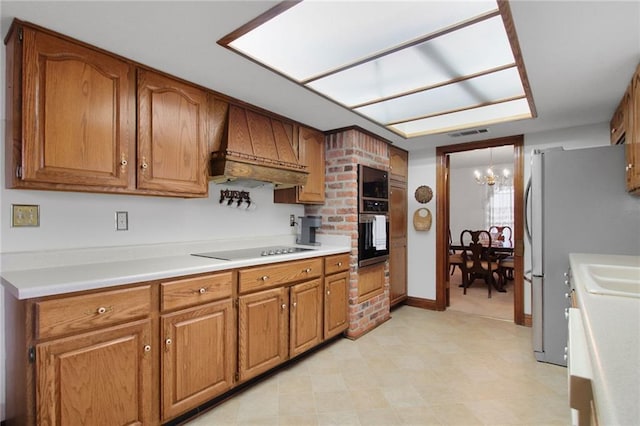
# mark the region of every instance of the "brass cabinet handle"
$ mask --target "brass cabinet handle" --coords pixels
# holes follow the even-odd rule
[[[104,307],[100,307],[97,309],[97,313],[99,314],[103,314],[108,310]]]
[[[292,306],[294,309],[297,305],[297,302],[293,302]]]
[[[336,265],[339,267],[342,266],[342,262],[338,262]]]
[[[147,160],[146,162],[146,157],[142,157],[141,167],[144,171],[145,170],[148,168]]]
[[[327,295],[330,295],[330,290],[327,290]]]
[[[165,341],[165,348],[166,352],[169,352],[169,347],[172,343],[172,342],[171,338],[167,338]]]
[[[281,306],[282,310],[284,311],[286,309],[286,305],[284,302]]]
[[[307,268],[303,270],[303,272],[308,273],[309,273],[313,270],[311,268]]]
[[[149,345],[145,345],[143,348],[144,352],[150,352],[151,350],[151,346]]]
[[[201,294],[207,293],[206,292],[207,290],[205,288],[201,288],[197,291]]]
[[[262,276],[260,279],[263,281],[267,281],[269,278],[269,276],[265,275],[266,276]]]

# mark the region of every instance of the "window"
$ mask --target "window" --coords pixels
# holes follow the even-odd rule
[[[488,229],[492,226],[508,226],[514,230],[514,208],[513,204],[514,196],[514,188],[512,182],[508,184],[491,186],[485,186],[487,192],[485,208],[485,229]]]

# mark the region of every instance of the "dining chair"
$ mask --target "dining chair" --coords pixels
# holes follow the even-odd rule
[[[449,248],[449,259],[450,271],[450,275],[453,275],[456,266],[461,267],[462,262],[462,258],[461,253],[456,252],[456,251]],[[449,247],[451,247],[452,243],[451,230],[450,232],[450,228],[448,231]]]
[[[498,261],[501,278],[503,284],[506,284],[507,280],[514,280],[514,258],[512,255],[500,259]]]
[[[494,225],[489,228],[489,233],[492,235],[496,235],[497,240],[502,241],[509,241],[511,244],[512,242],[513,235],[511,226],[498,226]]]
[[[463,284],[463,294],[466,294],[467,289],[472,282],[477,278],[483,278],[488,288],[488,298],[491,298],[492,287],[497,284],[493,276],[496,274],[501,283],[502,277],[499,272],[499,265],[497,259],[493,253],[491,242],[491,236],[489,232],[485,230],[479,230],[473,231],[468,229],[463,231],[460,236],[460,244],[466,248],[461,253],[463,261],[461,265]]]

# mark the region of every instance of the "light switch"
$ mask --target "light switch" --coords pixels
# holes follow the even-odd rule
[[[128,212],[124,211],[117,211],[116,214],[116,230],[119,231],[124,231],[128,230]]]
[[[39,205],[12,205],[12,227],[39,227]]]

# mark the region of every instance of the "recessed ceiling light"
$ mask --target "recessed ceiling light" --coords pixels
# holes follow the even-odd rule
[[[374,2],[307,1],[282,3],[223,38],[218,43],[272,70],[370,120],[406,138],[535,117],[536,113],[508,3],[502,0],[476,1]]]

